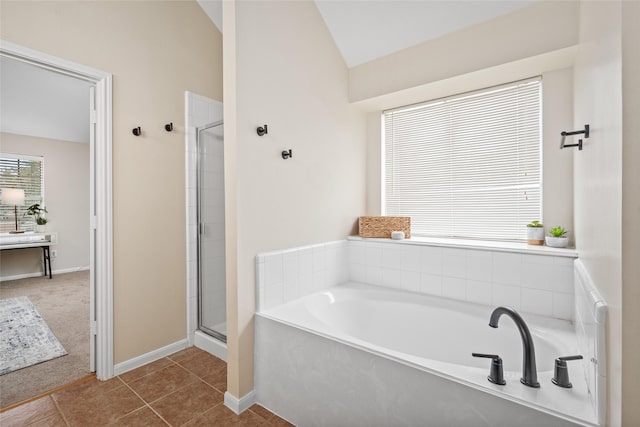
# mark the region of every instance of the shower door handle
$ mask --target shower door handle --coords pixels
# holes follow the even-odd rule
[[[204,223],[200,223],[199,225],[199,229],[200,235],[204,235],[205,233],[205,225]]]

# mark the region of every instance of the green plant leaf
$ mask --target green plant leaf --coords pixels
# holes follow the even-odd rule
[[[559,226],[552,228],[549,230],[549,234],[554,237],[562,237],[568,232],[563,227]]]

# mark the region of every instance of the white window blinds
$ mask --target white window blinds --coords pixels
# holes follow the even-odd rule
[[[538,78],[430,102],[386,111],[383,116],[384,157],[383,162],[383,208],[386,215],[412,217],[412,233],[417,235],[512,240],[526,239],[526,224],[533,220],[541,219],[542,182],[541,173],[541,84]]]
[[[28,207],[35,203],[39,203],[42,207],[44,200],[44,180],[43,166],[44,158],[42,157],[0,153],[0,188],[16,188],[25,190],[25,199],[24,206],[18,206],[18,221],[20,224],[20,229],[28,231],[35,229],[35,218],[32,216],[24,215]],[[14,206],[1,204],[0,207],[0,231],[5,232],[15,229],[14,210]]]

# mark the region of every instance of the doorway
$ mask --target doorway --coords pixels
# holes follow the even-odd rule
[[[90,191],[89,236],[90,297],[88,321],[90,334],[90,370],[95,371],[98,379],[105,380],[113,377],[113,285],[112,180],[112,78],[111,74],[5,41],[0,40],[0,56],[32,65],[46,70],[89,82],[93,88],[88,105],[90,125],[89,184]]]

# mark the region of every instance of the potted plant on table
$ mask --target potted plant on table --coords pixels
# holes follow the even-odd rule
[[[567,231],[562,226],[558,226],[549,230],[549,236],[545,236],[545,241],[547,246],[559,248],[563,248],[567,247],[568,243],[568,239],[566,235]]]
[[[44,214],[49,212],[47,210],[44,206],[41,207],[39,203],[35,203],[28,207],[24,215],[30,215],[35,217],[36,223],[36,232],[45,232],[45,226],[48,221]]]
[[[543,224],[538,221],[533,221],[527,225],[527,243],[530,245],[544,245],[545,238],[544,233],[544,228]]]

